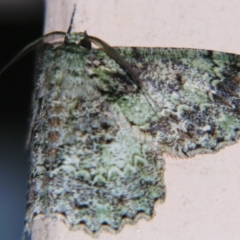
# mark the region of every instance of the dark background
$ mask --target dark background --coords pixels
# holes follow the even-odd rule
[[[29,151],[26,150],[26,143],[31,113],[31,104],[32,92],[34,84],[34,75],[35,55],[34,52],[29,54],[7,69],[0,77],[0,240],[17,240],[21,239],[24,223],[28,173],[29,165]],[[0,69],[4,67],[19,51],[29,43],[42,35],[42,31],[44,11],[44,4],[43,0],[0,0]]]

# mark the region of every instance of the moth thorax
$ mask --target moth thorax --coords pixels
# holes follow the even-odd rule
[[[85,37],[84,33],[69,33],[71,34],[66,34],[65,38],[65,42],[70,44],[74,44],[79,45],[81,41],[81,40],[85,39]]]
[[[76,45],[84,47],[88,49],[91,49],[91,42],[89,41],[86,33],[82,33],[82,32],[80,33],[74,33],[66,34],[65,39],[65,43],[68,44],[72,45]]]

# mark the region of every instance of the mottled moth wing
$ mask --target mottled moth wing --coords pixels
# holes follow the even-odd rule
[[[39,213],[53,218],[56,212],[62,214],[69,227],[75,229],[84,226],[90,233],[97,233],[102,226],[118,231],[125,222],[133,222],[142,216],[152,216],[155,201],[165,199],[165,189],[163,176],[164,166],[162,155],[165,151],[173,156],[187,157],[200,153],[216,151],[222,147],[236,141],[239,137],[239,69],[240,57],[236,55],[202,50],[153,48],[115,48],[140,79],[141,85],[136,82],[127,71],[101,50],[87,48],[66,43],[56,48],[48,48],[44,53],[41,62],[41,72],[39,76],[35,93],[35,111],[33,115],[31,132],[32,140],[32,159],[26,220],[26,231],[31,230],[33,217]]]
[[[151,117],[144,116],[145,120],[140,120],[143,114],[137,115],[130,121],[125,115],[128,107],[132,112],[132,104],[131,100],[126,101],[124,97],[139,99],[145,108],[144,114],[148,116],[152,112],[141,92],[130,77],[115,62],[100,50],[89,50],[79,46],[64,44],[57,48],[50,48],[45,51],[41,63],[41,72],[38,79],[35,94],[35,111],[33,115],[31,134],[32,138],[32,160],[30,172],[28,202],[26,220],[26,231],[30,231],[34,215],[41,214],[45,216],[54,217],[56,212],[63,215],[68,226],[75,229],[86,225],[88,232],[96,233],[102,226],[108,226],[114,230],[119,230],[124,222],[133,222],[136,218],[152,215],[155,201],[164,199],[165,191],[163,176],[163,161],[161,151],[154,143],[150,143],[143,132],[139,129],[140,122],[136,124],[137,121],[150,121]]]
[[[119,48],[118,50],[142,80],[143,84],[156,104],[157,115],[151,115],[151,111],[144,111],[143,103],[137,99],[133,100],[133,97],[128,95],[124,96],[125,101],[128,102],[128,108],[121,108],[125,116],[132,123],[137,125],[142,132],[151,136],[157,143],[162,152],[168,152],[170,155],[182,157],[193,156],[198,153],[206,153],[216,151],[226,145],[233,144],[239,139],[240,119],[240,55],[204,50],[165,48]],[[136,115],[140,116],[137,110],[141,110],[142,114],[140,118]]]

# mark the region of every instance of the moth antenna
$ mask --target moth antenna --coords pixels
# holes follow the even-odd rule
[[[142,82],[129,65],[119,54],[115,49],[102,40],[92,36],[87,35],[88,39],[93,43],[102,49],[106,54],[117,62],[128,74],[132,77],[136,84],[140,87],[142,87]],[[87,33],[85,32],[84,32],[85,34]]]
[[[74,18],[76,11],[76,4],[74,4],[74,7],[70,22],[70,23],[67,33],[70,34],[72,30]]]
[[[115,49],[108,44],[102,40],[98,38],[92,36],[86,35],[90,41],[102,49],[106,54],[117,62],[127,73],[133,80],[142,91],[146,99],[151,106],[154,112],[156,112],[156,106],[158,110],[159,108],[159,106],[157,104],[151,97],[148,93],[146,88],[143,86],[142,81],[137,75],[135,72],[129,65],[120,55]],[[86,31],[83,33],[87,34]]]
[[[0,75],[10,66],[19,60],[30,52],[34,50],[41,45],[43,40],[49,36],[54,35],[61,35],[65,36],[66,34],[65,32],[55,31],[57,32],[53,32],[46,34],[43,36],[32,42],[25,47],[11,60],[10,61],[6,66],[1,69],[0,74]]]

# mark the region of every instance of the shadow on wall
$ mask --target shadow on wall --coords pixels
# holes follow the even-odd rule
[[[34,75],[34,66],[35,58],[34,53],[28,55],[5,71],[0,77],[0,191],[0,240],[14,240],[21,239],[21,235],[23,230],[26,199],[27,183],[29,163],[29,153],[26,149],[26,142],[31,109],[31,105],[32,89],[34,85],[33,77]],[[1,35],[0,42],[0,69],[26,45],[42,35],[43,11],[43,1],[39,0],[10,0],[8,1],[0,0],[0,31]]]

